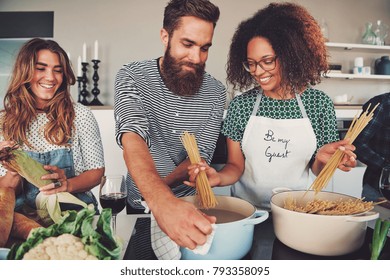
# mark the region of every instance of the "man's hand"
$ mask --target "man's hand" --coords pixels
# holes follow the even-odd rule
[[[216,218],[213,216],[208,216],[199,210],[192,204],[174,197],[162,203],[161,201],[153,213],[159,226],[175,243],[182,247],[185,247],[191,249],[195,249],[197,245],[201,245],[205,244],[208,235],[212,232],[212,228],[211,224],[216,222]]]

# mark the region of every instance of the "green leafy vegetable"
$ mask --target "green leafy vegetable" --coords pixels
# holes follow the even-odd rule
[[[371,260],[378,260],[380,256],[382,250],[386,242],[388,233],[390,228],[390,221],[388,220],[384,220],[382,221],[379,217],[376,221],[372,240],[371,247]]]
[[[73,210],[66,211],[62,218],[56,223],[46,228],[37,228],[32,230],[28,239],[23,243],[12,246],[7,258],[19,260],[23,258],[24,254],[37,245],[43,242],[47,237],[55,237],[67,233],[80,237],[84,245],[84,250],[102,260],[118,259],[123,246],[115,238],[111,229],[111,221],[112,213],[110,208],[103,209],[95,228],[93,227],[94,209],[89,208],[85,208],[77,212]]]

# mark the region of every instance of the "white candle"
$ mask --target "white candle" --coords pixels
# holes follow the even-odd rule
[[[98,40],[96,40],[94,46],[94,59],[97,60],[98,60]]]
[[[86,55],[87,57],[86,52],[87,52],[86,47],[86,43],[84,43],[83,46],[83,53],[82,62],[87,62],[87,60]]]
[[[80,77],[82,76],[82,67],[81,60],[81,56],[78,56],[77,69],[77,76]]]

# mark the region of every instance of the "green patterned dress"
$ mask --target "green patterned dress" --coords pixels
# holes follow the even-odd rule
[[[311,88],[307,88],[301,96],[302,101],[316,136],[317,144],[317,149],[328,143],[334,142],[339,140],[339,136],[337,132],[336,117],[332,100],[323,92],[319,90]],[[242,140],[246,126],[251,115],[256,99],[257,95],[261,93],[260,89],[256,88],[236,97],[230,102],[226,118],[225,118],[222,130],[222,134],[228,137],[232,140],[242,143]],[[263,97],[256,115],[276,119],[293,119],[302,118],[302,114],[298,105],[296,98],[285,100],[279,100],[264,96]],[[313,160],[315,155],[313,153]]]

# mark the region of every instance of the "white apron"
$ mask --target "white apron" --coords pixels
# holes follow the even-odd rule
[[[258,94],[254,108],[243,135],[242,146],[245,158],[245,169],[243,174],[239,181],[234,184],[231,189],[232,195],[241,198],[250,202],[259,208],[270,210],[270,199],[272,195],[272,189],[279,187],[286,187],[292,189],[306,189],[309,185],[309,162],[316,149],[316,138],[309,119],[308,118],[299,94],[296,94],[296,99],[300,108],[303,118],[301,119],[273,119],[256,116],[257,111],[263,94]]]

